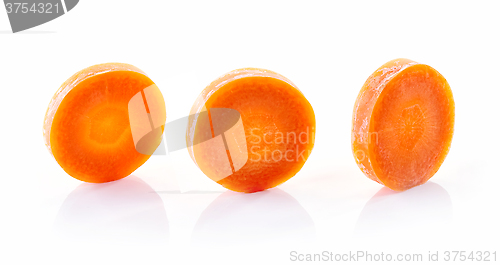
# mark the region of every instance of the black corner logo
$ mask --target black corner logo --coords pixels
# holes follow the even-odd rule
[[[78,4],[79,0],[4,0],[4,2],[13,33],[21,31],[38,26],[61,16],[68,12]]]

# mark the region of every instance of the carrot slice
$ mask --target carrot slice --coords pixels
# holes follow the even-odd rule
[[[271,71],[253,68],[246,68],[233,71],[217,79],[204,89],[192,107],[186,136],[188,149],[193,160],[208,177],[230,190],[250,193],[272,188],[290,179],[301,169],[313,149],[315,130],[315,116],[311,105],[294,84],[284,77]],[[230,121],[231,112],[226,110],[234,110],[238,112],[237,122]],[[203,142],[199,140],[208,137],[213,139]],[[219,129],[229,127],[226,131]]]
[[[49,151],[64,170],[70,175],[77,179],[88,182],[101,183],[120,179],[129,175],[145,162],[159,145],[162,138],[163,127],[166,117],[164,100],[160,91],[149,77],[139,69],[131,65],[116,63],[109,63],[89,67],[73,75],[61,86],[52,99],[45,116],[44,125],[44,140]]]
[[[454,130],[455,106],[451,89],[445,78],[438,72],[429,66],[406,59],[397,59],[384,64],[367,79],[358,96],[354,108],[352,134],[352,148],[355,159],[359,167],[367,177],[394,190],[403,191],[424,183],[430,179],[439,169],[449,151]]]

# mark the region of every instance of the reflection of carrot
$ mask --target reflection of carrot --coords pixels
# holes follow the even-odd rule
[[[192,158],[201,170],[210,178],[227,188],[235,191],[248,192],[256,192],[277,186],[295,175],[303,166],[313,148],[315,129],[315,117],[312,107],[302,93],[286,78],[276,73],[266,70],[250,68],[233,71],[219,78],[204,89],[194,104],[191,111],[192,117],[188,122],[187,141],[188,149]],[[223,109],[237,110],[240,114],[240,121],[235,124],[231,121],[232,128],[220,135],[216,132],[217,127],[228,127],[223,124],[229,122],[228,116]],[[198,144],[200,138],[206,138],[207,134],[214,139]]]
[[[151,80],[139,69],[131,65],[115,63],[110,63],[89,67],[77,73],[71,77],[61,86],[52,99],[45,116],[44,125],[44,138],[46,146],[59,164],[68,174],[80,180],[99,183],[120,179],[129,175],[147,160],[160,143],[162,136],[163,125],[166,117],[164,100],[161,93]],[[136,133],[145,128],[155,132],[144,137],[146,133]],[[141,99],[139,104],[132,104],[137,98]],[[141,150],[135,149],[139,142]],[[156,131],[153,127],[160,127]]]
[[[354,156],[359,167],[368,177],[394,190],[405,190],[424,183],[436,173],[444,160],[450,148],[454,126],[454,112],[455,106],[451,90],[445,78],[432,67],[404,59],[397,59],[384,64],[368,78],[360,92],[356,101],[353,114],[352,145]]]

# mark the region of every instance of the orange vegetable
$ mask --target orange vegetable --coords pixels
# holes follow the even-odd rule
[[[314,145],[315,125],[315,115],[310,103],[292,82],[277,73],[261,69],[247,68],[233,71],[217,79],[204,89],[192,107],[186,138],[189,152],[193,160],[208,177],[230,190],[250,193],[272,188],[290,179],[301,169],[311,152]],[[230,121],[231,113],[223,110],[236,110],[240,116],[236,118],[237,122]],[[230,127],[226,132],[217,128]],[[208,137],[213,139],[206,141],[200,140]]]
[[[439,169],[450,149],[454,128],[455,105],[450,87],[445,78],[434,69],[429,66],[406,59],[396,59],[385,64],[375,71],[366,81],[359,94],[354,107],[352,134],[352,148],[354,156],[359,167],[369,178],[394,190],[403,191],[424,183],[430,179]]]
[[[146,161],[161,142],[163,129],[166,117],[164,100],[162,94],[150,78],[137,68],[131,65],[116,63],[110,63],[89,67],[73,75],[61,86],[52,99],[45,116],[44,125],[44,140],[49,151],[64,170],[70,175],[79,180],[98,183],[116,180],[128,176]]]

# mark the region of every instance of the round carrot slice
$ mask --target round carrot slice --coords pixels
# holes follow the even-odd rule
[[[360,169],[371,179],[397,191],[403,191],[424,183],[430,179],[439,169],[449,151],[454,129],[455,105],[450,87],[445,78],[432,67],[406,59],[396,59],[385,64],[375,71],[366,81],[359,94],[354,107],[352,134],[352,148],[355,159]]]
[[[250,193],[272,188],[290,179],[301,169],[313,149],[315,130],[315,116],[311,105],[294,84],[284,77],[271,71],[252,68],[235,70],[217,79],[204,89],[192,107],[187,130],[187,146],[192,159],[208,177],[230,190]]]
[[[162,138],[163,127],[166,117],[164,100],[160,91],[149,77],[139,69],[131,65],[116,63],[109,63],[90,67],[78,72],[71,77],[61,86],[52,99],[45,116],[44,125],[44,140],[49,151],[64,170],[70,175],[77,179],[88,182],[102,183],[120,179],[129,175],[145,162],[159,145]]]

